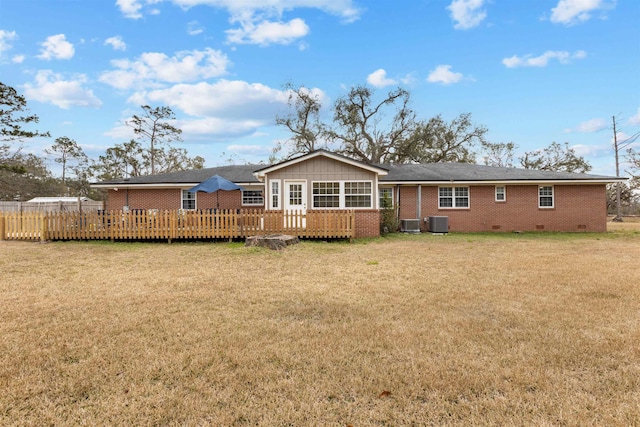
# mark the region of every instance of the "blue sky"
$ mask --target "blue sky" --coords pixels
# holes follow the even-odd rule
[[[40,117],[39,129],[51,131],[52,138],[28,141],[25,149],[40,155],[59,136],[75,139],[93,159],[107,148],[129,140],[133,134],[125,122],[145,104],[172,107],[185,142],[174,144],[206,158],[206,166],[223,165],[230,156],[240,163],[266,161],[275,142],[287,140],[288,134],[274,123],[275,115],[286,113],[287,96],[282,86],[289,81],[318,91],[325,103],[325,120],[329,121],[331,104],[355,85],[370,84],[380,98],[399,85],[410,91],[414,110],[425,120],[440,113],[447,121],[469,111],[475,123],[486,126],[492,142],[515,142],[520,153],[567,141],[594,166],[593,173],[612,175],[616,171],[612,146],[612,116],[616,116],[621,141],[640,130],[640,3],[636,0],[86,0],[0,0],[0,80],[26,96],[30,111]]]

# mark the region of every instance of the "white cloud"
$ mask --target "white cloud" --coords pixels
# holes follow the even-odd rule
[[[142,8],[142,4],[137,0],[117,0],[116,4],[124,16],[131,19],[139,19],[143,16],[140,11]]]
[[[588,145],[578,144],[570,146],[575,152],[578,156],[594,158],[597,157],[610,156],[611,152],[611,145],[605,143],[605,144],[592,145]]]
[[[0,30],[0,54],[3,52],[8,50],[12,48],[12,44],[10,42],[16,39],[17,39],[17,35],[15,31],[11,31],[11,32],[3,30]]]
[[[396,85],[397,81],[393,79],[386,78],[386,71],[383,69],[379,69],[368,75],[367,80],[368,83],[375,87],[383,87],[387,86]]]
[[[116,36],[108,38],[107,38],[104,43],[106,45],[110,45],[115,50],[125,51],[126,49],[126,45],[121,36]]]
[[[575,132],[582,132],[589,133],[598,132],[604,129],[608,126],[607,122],[603,119],[599,118],[595,118],[581,123],[576,127]]]
[[[179,84],[169,88],[136,93],[128,101],[138,104],[142,102],[163,104],[181,110],[189,115],[199,117],[228,117],[247,118],[253,120],[261,120],[273,121],[277,109],[287,105],[288,93],[257,83],[252,84],[242,81],[232,81],[222,79],[215,83]]]
[[[227,42],[237,44],[255,44],[265,46],[271,44],[290,44],[294,41],[305,36],[309,33],[309,27],[302,18],[294,18],[288,21],[282,21],[283,12],[301,8],[314,8],[339,17],[346,23],[356,21],[360,17],[362,10],[354,6],[354,0],[201,0],[164,0],[170,2],[184,9],[188,9],[197,6],[206,6],[226,10],[230,16],[229,21],[233,24],[239,24],[239,27],[227,30]],[[157,3],[163,0],[117,0],[116,4],[125,16],[132,19],[140,19],[146,6]],[[189,34],[196,35],[203,31],[197,23],[190,23],[187,30]],[[299,44],[300,51],[306,49],[307,44]],[[160,13],[157,9],[145,11],[149,13]]]
[[[180,120],[177,124],[183,132],[184,137],[188,137],[191,139],[197,139],[205,136],[207,139],[216,138],[226,139],[231,137],[235,138],[253,134],[259,128],[268,124],[266,120],[257,120],[238,118],[228,118],[208,117],[208,118]]]
[[[558,23],[567,25],[571,25],[589,20],[593,12],[600,11],[604,12],[615,7],[616,0],[606,1],[608,0],[559,0],[557,6],[551,9],[552,14],[550,20],[554,23]]]
[[[204,27],[197,21],[192,21],[187,24],[187,33],[190,35],[194,36],[200,34],[204,31]]]
[[[274,124],[274,117],[288,106],[289,92],[271,88],[262,84],[224,80],[213,83],[179,84],[169,88],[134,93],[127,101],[133,105],[167,105],[175,111],[179,118],[176,123],[182,130],[184,139],[220,138],[225,139],[256,134],[261,127]],[[122,138],[128,131],[120,126],[110,130],[110,135]],[[321,99],[325,97],[324,93],[317,88],[307,89]]]
[[[464,77],[462,73],[452,72],[451,69],[451,65],[440,65],[428,75],[427,81],[431,83],[439,83],[447,85],[461,81]]]
[[[209,48],[202,50],[177,52],[172,58],[162,53],[151,52],[145,53],[135,60],[115,60],[111,62],[116,70],[105,72],[100,77],[100,81],[120,89],[127,89],[135,86],[150,87],[156,86],[162,82],[174,83],[185,82],[216,77],[226,74],[229,61],[226,55],[219,51]]]
[[[296,18],[286,23],[280,22],[271,22],[264,20],[260,22],[255,22],[252,20],[243,20],[240,22],[241,28],[226,30],[227,42],[237,44],[255,44],[263,46],[271,44],[289,44],[295,40],[306,36],[309,32],[309,28],[305,22],[301,18]]]
[[[56,74],[49,70],[40,70],[35,77],[35,84],[25,84],[25,96],[30,99],[45,103],[50,103],[64,109],[67,109],[73,106],[90,107],[99,107],[103,104],[93,93],[92,91],[83,87],[87,80],[85,75],[76,75],[74,80],[64,80],[60,74]]]
[[[10,60],[14,63],[19,64],[23,63],[25,59],[25,55],[16,55]]]
[[[453,0],[447,8],[450,11],[451,17],[455,23],[454,28],[463,30],[470,29],[477,26],[485,19],[487,15],[484,9],[482,9],[485,0]]]
[[[633,116],[629,118],[628,123],[631,125],[640,125],[640,107],[639,107],[636,115]]]
[[[502,63],[508,68],[525,67],[543,67],[547,66],[550,60],[555,59],[564,64],[570,63],[573,59],[584,59],[587,55],[585,51],[580,50],[572,54],[566,51],[545,51],[542,55],[535,57],[529,54],[522,57],[515,55],[511,57],[502,59]]]
[[[173,3],[185,9],[201,5],[209,6],[217,8],[225,9],[231,14],[234,19],[241,15],[252,14],[257,12],[271,16],[281,17],[284,10],[293,10],[297,8],[314,8],[339,17],[346,22],[352,22],[360,18],[362,10],[354,6],[353,0],[242,0],[169,0]]]
[[[41,43],[42,49],[38,58],[47,60],[54,59],[71,59],[75,52],[73,44],[69,43],[66,39],[64,34],[58,34],[47,38],[45,42]]]

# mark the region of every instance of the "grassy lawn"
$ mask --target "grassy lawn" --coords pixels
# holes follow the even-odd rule
[[[405,235],[348,243],[303,242],[279,253],[235,243],[154,243],[64,242],[50,244],[0,241],[0,425],[333,425],[337,426],[476,425],[621,425],[640,425],[640,222],[625,222],[602,234],[564,234],[560,233]]]

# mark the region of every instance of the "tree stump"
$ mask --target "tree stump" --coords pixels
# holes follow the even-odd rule
[[[252,236],[246,238],[245,245],[247,247],[254,247],[252,246],[265,247],[274,250],[280,250],[285,248],[290,245],[299,243],[298,237],[289,235],[283,235],[280,234],[276,235]]]

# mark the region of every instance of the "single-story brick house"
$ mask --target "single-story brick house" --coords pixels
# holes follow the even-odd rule
[[[428,218],[446,217],[445,223],[450,231],[472,232],[483,231],[525,231],[529,230],[606,232],[606,184],[617,182],[622,178],[585,174],[529,170],[456,163],[412,164],[368,164],[324,150],[318,150],[274,165],[234,165],[107,181],[91,184],[95,188],[108,189],[107,210],[132,209],[243,209],[290,210],[354,209],[356,215],[356,237],[379,236],[381,209],[391,206],[402,223],[426,231],[430,229]],[[242,186],[244,190],[214,193],[189,193],[188,189],[216,174]]]

